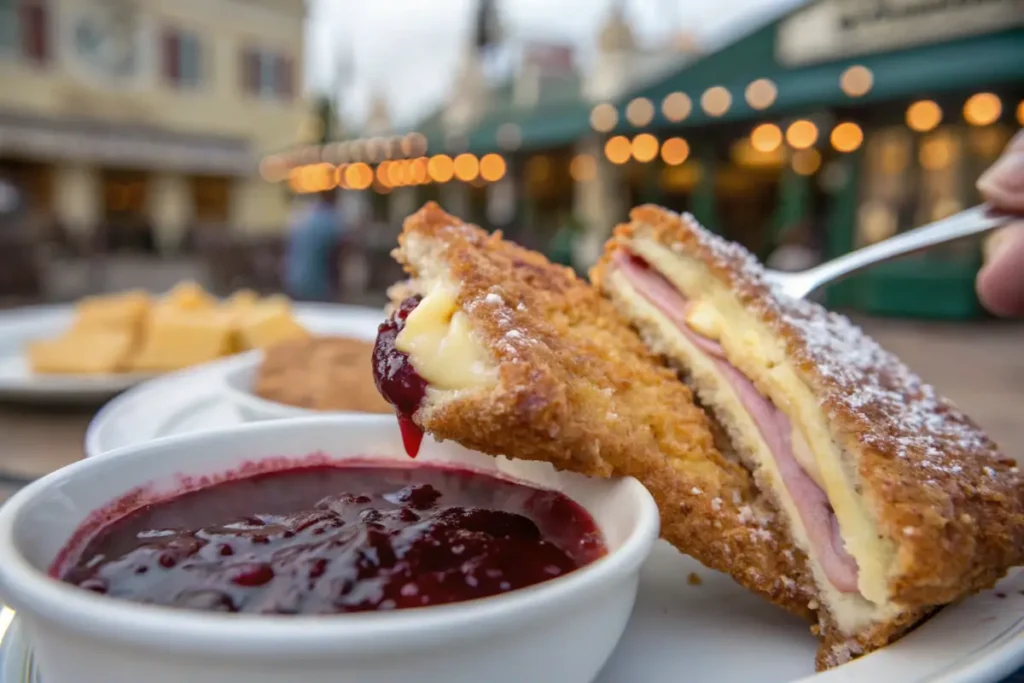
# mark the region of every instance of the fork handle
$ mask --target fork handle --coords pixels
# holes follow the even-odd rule
[[[805,271],[804,275],[816,283],[815,287],[841,278],[875,264],[893,259],[904,255],[963,238],[988,232],[1003,226],[1018,217],[995,210],[986,202],[934,222],[862,248]]]

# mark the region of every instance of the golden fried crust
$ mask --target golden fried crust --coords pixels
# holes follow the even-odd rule
[[[907,605],[939,605],[993,584],[1024,557],[1024,485],[1014,461],[1004,456],[976,424],[846,318],[811,302],[791,299],[772,290],[765,280],[763,269],[745,249],[709,233],[692,219],[650,205],[632,210],[630,223],[618,226],[591,278],[598,284],[608,271],[612,254],[636,236],[651,237],[676,252],[699,260],[737,296],[741,303],[783,342],[788,358],[821,402],[835,440],[855,458],[865,500],[878,521],[879,530],[896,544],[897,557],[890,581],[891,599]]]
[[[862,655],[881,648],[897,640],[937,611],[934,607],[919,607],[899,613],[895,618],[883,623],[876,624],[851,637],[842,634],[832,621],[827,611],[823,609],[819,614],[820,622],[819,627],[815,630],[821,638],[816,655],[816,670],[821,671],[844,664]]]
[[[421,284],[440,279],[457,287],[457,302],[492,355],[498,371],[494,385],[460,392],[432,391],[413,419],[437,439],[450,439],[482,452],[550,462],[558,467],[594,476],[635,476],[652,492],[661,510],[663,536],[682,551],[797,614],[810,619],[813,588],[805,569],[806,562],[753,484],[749,472],[716,450],[708,417],[694,403],[689,389],[647,349],[609,302],[567,268],[551,264],[545,258],[450,216],[432,203],[406,220],[395,256]]]

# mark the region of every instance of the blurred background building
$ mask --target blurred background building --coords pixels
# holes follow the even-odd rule
[[[0,176],[20,190],[23,223],[39,233],[84,250],[172,253],[190,247],[199,229],[278,233],[286,221],[291,193],[264,183],[257,172],[259,159],[269,151],[293,146],[307,110],[300,95],[305,24],[304,3],[292,0],[185,0],[170,3],[145,0],[1,0],[0,15]]]
[[[390,224],[389,244],[402,216],[427,199],[437,199],[452,212],[483,225],[500,228],[527,246],[544,249],[568,219],[583,229],[573,245],[573,263],[583,269],[593,262],[615,223],[625,219],[629,207],[647,201],[691,212],[706,225],[769,259],[782,248],[801,247],[805,264],[826,259],[955,212],[979,201],[973,183],[1024,121],[1024,13],[1018,0],[975,2],[819,0],[808,3],[728,43],[703,52],[691,34],[681,33],[658,45],[639,45],[618,1],[594,38],[598,54],[583,71],[569,46],[510,39],[502,33],[500,8],[486,0],[479,3],[476,28],[446,102],[412,130],[351,138],[327,147],[323,160],[339,173],[318,176],[364,195],[379,219]],[[980,315],[972,283],[982,256],[981,242],[974,240],[890,264],[830,289],[830,304],[880,314],[960,318]],[[314,167],[302,165],[290,175],[294,189],[319,186]],[[504,50],[512,67],[495,77],[487,67]],[[294,170],[294,156],[275,162]]]
[[[319,190],[339,187],[339,208],[350,230],[340,269],[348,299],[377,299],[399,274],[388,255],[404,218],[427,200],[585,271],[614,227],[636,203],[655,202],[694,216],[778,267],[805,267],[977,203],[974,182],[1024,121],[1024,15],[1020,0],[810,0],[727,40],[706,40],[703,30],[682,20],[685,1],[609,0],[585,41],[510,23],[511,1],[472,0],[470,14],[444,19],[462,25],[458,58],[445,72],[446,92],[410,125],[382,71],[357,117],[345,96],[353,71],[367,68],[353,35],[388,41],[394,26],[353,26],[309,60],[333,67],[333,81],[303,86],[311,65],[303,63],[311,28],[300,0],[180,0],[0,0],[0,196],[41,239],[73,245],[87,258],[119,252],[203,255],[214,285],[274,289],[289,216]],[[981,316],[972,285],[984,247],[977,239],[886,265],[829,289],[830,305],[878,314],[954,318]],[[629,18],[639,4],[656,6],[666,29],[644,39]]]

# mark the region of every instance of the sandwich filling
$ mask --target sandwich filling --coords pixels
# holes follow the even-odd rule
[[[659,337],[671,336],[670,344],[658,343],[669,356],[682,356],[686,366],[700,365],[704,376],[714,376],[714,390],[697,385],[697,392],[712,409],[727,404],[731,420],[744,425],[730,432],[741,432],[748,443],[758,440],[757,446],[746,448],[760,481],[768,480],[791,523],[794,539],[807,553],[825,602],[841,630],[851,632],[900,608],[888,602],[885,574],[892,557],[845,474],[832,453],[822,454],[822,438],[835,450],[830,438],[808,428],[807,410],[794,395],[772,390],[771,380],[779,378],[793,379],[777,354],[762,347],[748,328],[728,329],[718,308],[720,297],[703,290],[709,278],[686,289],[691,296],[683,295],[678,269],[671,266],[685,258],[652,241],[633,241],[630,252],[620,250],[614,254],[610,279],[617,292],[628,291],[630,307],[648,319],[657,319]],[[763,365],[767,372],[756,380],[739,368]],[[664,271],[672,271],[672,281]]]

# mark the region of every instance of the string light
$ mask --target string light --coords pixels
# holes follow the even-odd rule
[[[1000,98],[991,92],[974,94],[965,103],[963,112],[965,120],[971,125],[978,126],[988,125],[998,120],[1002,112],[1002,104]]]
[[[427,164],[428,174],[433,181],[440,183],[445,183],[450,181],[454,176],[454,163],[451,157],[442,153],[441,155],[436,155],[430,158]]]
[[[613,136],[606,142],[604,151],[607,158],[614,164],[620,165],[626,163],[630,158],[632,151],[630,140],[624,136]]]
[[[860,126],[852,122],[844,122],[837,125],[830,134],[830,141],[834,149],[843,153],[847,153],[852,152],[859,148],[863,141],[864,135]]]
[[[645,163],[652,161],[658,155],[659,145],[657,138],[650,134],[640,134],[635,136],[632,142],[632,155],[638,162]]]
[[[805,119],[801,119],[793,122],[787,129],[786,134],[786,140],[793,149],[801,150],[808,148],[815,144],[818,138],[819,133],[817,128],[812,122]]]
[[[692,101],[685,93],[679,92],[673,92],[665,97],[662,104],[662,111],[666,119],[671,122],[677,123],[686,119],[692,111]]]
[[[430,179],[428,171],[428,160],[424,157],[420,157],[412,160],[409,164],[409,174],[410,183],[418,185],[428,183]]]
[[[750,107],[757,110],[762,110],[771,106],[776,100],[778,91],[774,82],[766,78],[761,78],[750,83],[745,90],[745,99]]]
[[[763,153],[770,153],[774,151],[782,144],[783,136],[781,129],[777,125],[770,123],[765,123],[755,127],[751,134],[750,139],[751,146],[757,151]]]
[[[613,105],[606,103],[602,103],[597,105],[592,109],[590,117],[590,122],[593,129],[598,132],[605,133],[610,132],[616,125],[618,121],[618,113]]]
[[[701,97],[701,105],[703,109],[709,116],[716,117],[724,115],[730,107],[732,102],[732,97],[729,91],[723,86],[714,86],[705,90]]]
[[[872,71],[866,67],[861,65],[855,65],[846,69],[840,76],[840,87],[844,93],[851,97],[860,97],[866,95],[872,88],[874,79]]]
[[[689,146],[686,140],[680,137],[675,137],[664,140],[661,149],[661,157],[665,164],[675,166],[684,163],[688,157],[690,152]]]
[[[626,117],[630,124],[638,128],[646,126],[653,120],[654,112],[654,107],[650,99],[639,97],[634,99],[627,105],[626,112]]]
[[[488,182],[495,182],[501,179],[505,175],[507,168],[505,160],[499,154],[491,153],[481,157],[479,164],[479,172],[482,179]]]
[[[365,190],[373,183],[374,173],[366,163],[358,162],[348,166],[345,171],[345,182],[352,190]]]
[[[930,100],[921,100],[910,105],[906,111],[905,118],[908,127],[917,132],[926,132],[931,130],[938,126],[942,119],[942,111],[938,104]]]
[[[479,176],[480,166],[478,159],[473,154],[467,153],[463,153],[454,158],[454,169],[455,177],[464,182],[470,182],[474,180]]]

